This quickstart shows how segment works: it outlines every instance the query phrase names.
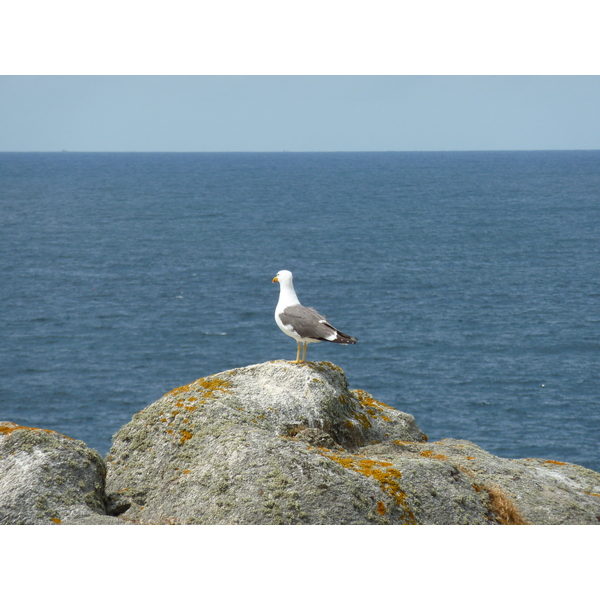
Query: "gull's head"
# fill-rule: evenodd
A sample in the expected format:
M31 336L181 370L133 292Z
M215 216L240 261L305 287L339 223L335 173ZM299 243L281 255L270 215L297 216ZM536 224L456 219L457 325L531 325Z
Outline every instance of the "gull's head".
M279 271L272 281L275 282L280 282L280 284L284 284L288 282L291 282L293 278L291 272L287 270L281 270L283 271Z

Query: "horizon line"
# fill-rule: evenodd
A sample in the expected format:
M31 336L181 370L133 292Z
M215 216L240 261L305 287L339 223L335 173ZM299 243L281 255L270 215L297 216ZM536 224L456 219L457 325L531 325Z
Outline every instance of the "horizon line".
M600 151L600 148L553 148L549 149L486 149L422 150L65 150L0 150L0 154L16 153L21 154L33 153L42 154L98 154L103 153L110 154L310 154L359 153L433 153L502 152L593 152Z

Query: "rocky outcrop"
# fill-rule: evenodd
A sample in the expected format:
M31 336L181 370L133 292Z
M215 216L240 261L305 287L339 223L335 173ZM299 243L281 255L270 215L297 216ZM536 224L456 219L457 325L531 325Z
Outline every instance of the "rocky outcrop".
M19 426L8 422L0 422L0 524L123 523L105 514L105 465L100 455L82 442L74 440L53 431Z
M356 451L362 446L390 439L417 441L426 439L412 416L378 403L366 393L349 391L344 373L336 366L326 363L291 364L281 360L213 375L174 390L138 414L114 436L112 448L108 457L107 493L131 505L122 517L142 523L331 523L388 522L377 512L378 502L384 503L388 497L379 484L345 468L325 455L325 451ZM390 510L398 520L405 512L399 504ZM374 493L377 498L374 505L370 498Z
M428 443L412 417L377 401L364 391L348 389L343 371L329 363L294 364L276 361L213 375L172 391L137 415L115 435L108 459L107 493L124 518L138 523L267 524L425 524L598 523L600 519L600 474L572 465L534 459L511 460L494 457L469 442L450 440Z
M446 439L429 443L412 416L387 406L360 390L349 390L344 372L330 362L293 364L275 361L220 373L176 389L135 415L113 438L113 446L106 460L106 483L102 459L82 443L48 431L0 423L0 523L267 524L600 524L600 475L580 466L539 459L510 460L495 457L468 441Z

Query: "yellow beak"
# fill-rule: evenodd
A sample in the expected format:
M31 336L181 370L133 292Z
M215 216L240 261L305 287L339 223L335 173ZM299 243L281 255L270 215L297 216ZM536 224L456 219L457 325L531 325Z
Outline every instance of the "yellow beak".
M279 281L277 276L273 278L272 282L277 282Z

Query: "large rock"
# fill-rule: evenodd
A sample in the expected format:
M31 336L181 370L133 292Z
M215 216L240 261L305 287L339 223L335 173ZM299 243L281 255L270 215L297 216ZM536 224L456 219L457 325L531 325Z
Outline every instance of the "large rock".
M330 524L408 524L597 523L600 519L600 474L572 465L540 460L510 460L494 457L469 442L446 440L429 444L412 417L374 400L367 392L349 389L343 371L329 363L291 363L275 361L213 375L172 391L139 413L113 437L113 446L107 458L107 492L110 497L109 512L135 523L268 524L283 523Z
M117 519L106 516L104 487L105 467L104 462L97 452L87 447L83 442L77 441L50 430L24 427L8 422L0 422L0 524L52 524L86 522L107 522L122 523Z
M386 501L387 495L376 482L346 470L322 454L318 447L355 450L362 445L392 439L416 441L426 439L412 417L376 401L364 392L349 392L344 372L329 363L308 363L297 365L280 360L214 375L174 390L138 414L114 436L112 448L108 456L107 492L117 502L131 504L122 517L145 523L333 523L386 522L377 511L378 503ZM400 518L405 512L401 505L392 511L394 518ZM374 493L377 498L374 505L370 498Z

